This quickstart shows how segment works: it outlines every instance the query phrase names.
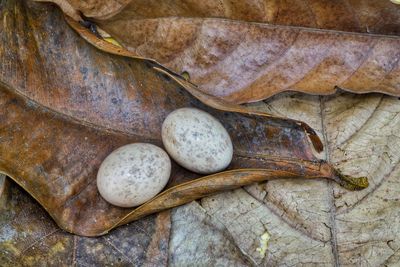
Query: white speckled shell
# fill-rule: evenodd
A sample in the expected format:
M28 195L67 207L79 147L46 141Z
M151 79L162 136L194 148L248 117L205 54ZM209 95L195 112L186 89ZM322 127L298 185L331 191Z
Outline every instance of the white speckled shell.
M102 197L111 204L122 207L132 207L140 205L158 194L165 186L169 180L171 169L171 162L166 152L162 149L154 145L145 143L135 143L120 147L114 151L102 162L97 175L97 187Z
M233 154L233 149L232 142L228 133L221 123L215 118L206 112L193 108L181 108L170 113L165 120L162 126L162 140L166 150L172 158L182 166L190 170L198 173L207 174L217 172L226 168L231 162Z

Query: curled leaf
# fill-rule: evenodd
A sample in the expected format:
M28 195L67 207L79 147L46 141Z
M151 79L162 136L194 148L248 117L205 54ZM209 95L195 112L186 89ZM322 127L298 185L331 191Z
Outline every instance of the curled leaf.
M300 122L268 116L262 113L252 112L198 91L193 85L182 87L187 81L152 61L133 58L129 55L114 55L100 51L89 44L68 27L60 13L51 6L28 2L8 1L0 12L3 23L1 37L5 44L0 51L0 57L3 63L0 67L0 172L7 174L35 198L54 219L61 228L73 233L89 236L101 235L113 228L145 216L207 195L264 180L282 178L328 178L357 190L366 186L364 179L344 179L328 163L318 160L309 142L308 134ZM162 121L172 110L187 106L193 106L208 111L222 122L230 134L235 149L233 162L227 171L202 178L174 164L168 189L146 203L134 209L117 208L107 203L98 193L95 182L97 170L103 159L114 149L125 144L135 142L148 142L161 146L160 130Z
M111 17L106 19L76 5L76 9L80 10L111 35L136 56L154 59L178 73L185 71L189 73L192 81L203 91L223 98L231 102L240 103L251 102L263 99L284 91L298 91L311 94L325 95L334 93L338 88L356 93L379 92L396 96L400 96L399 79L400 40L399 36L400 22L400 8L387 1L366 0L325 2L321 0L309 2L305 1L260 1L232 1L221 3L213 1L198 3L182 1L167 2L149 1L132 1ZM98 5L106 5L100 1Z

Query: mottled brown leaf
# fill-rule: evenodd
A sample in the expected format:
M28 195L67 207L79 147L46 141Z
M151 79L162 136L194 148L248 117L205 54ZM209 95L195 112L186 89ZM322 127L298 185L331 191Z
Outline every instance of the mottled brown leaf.
M57 0L57 2L66 2L87 17L99 20L117 21L124 19L150 19L166 17L192 17L203 18L207 17L224 18L234 20L264 23L279 25L296 26L365 33L388 34L399 34L400 16L395 4L385 1L359 0L345 0L333 1L321 0L305 1L301 0L285 1L272 0L216 1L208 0L200 1L186 0L160 1L155 0L115 1L99 0L93 1Z
M34 197L49 213L61 228L73 233L89 236L100 235L115 227L168 208L183 204L197 198L268 179L304 177L332 179L350 189L360 189L366 186L365 179L359 180L341 175L326 163L316 158L302 124L293 120L270 118L262 113L246 112L245 108L235 107L234 112L224 112L224 102L201 94L191 87L190 92L208 104L215 106L220 110L212 109L195 98L172 79L147 61L111 55L98 50L84 41L67 26L59 12L53 7L36 3L7 1L1 11L3 27L1 38L4 42L0 54L3 63L0 69L1 84L0 89L0 171L11 177ZM235 149L235 155L228 171L193 180L197 175L174 164L169 188L154 199L135 209L118 208L107 203L98 193L95 181L97 170L103 159L114 149L125 144L135 142L149 142L161 146L160 129L164 117L174 109L186 106L194 106L208 111L221 120L231 136ZM225 110L232 110L233 105L227 105Z
M0 203L6 203L0 207L0 264L5 267L14 266L134 266L165 266L168 260L168 246L170 221L169 210L120 227L104 237L91 238L73 235L61 230L41 206L21 188L9 180L7 195L0 195Z
M391 95L400 95L400 68L398 63L400 58L400 40L399 36L400 22L400 7L388 1L362 0L321 1L299 1L248 0L246 1L162 1L132 1L114 15L105 19L101 13L97 15L89 9L75 4L75 8L95 19L96 23L114 37L129 50L139 56L152 58L179 73L185 71L189 73L191 81L200 86L201 90L237 103L250 102L267 98L282 91L298 91L313 94L325 95L334 93L337 87L356 93L379 92ZM96 1L96 5L102 6L107 1ZM268 23L268 24L251 23L248 21Z

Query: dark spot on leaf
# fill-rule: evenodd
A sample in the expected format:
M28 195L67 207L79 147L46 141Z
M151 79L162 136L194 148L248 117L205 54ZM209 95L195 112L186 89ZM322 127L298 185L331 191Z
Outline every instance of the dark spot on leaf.
M112 98L111 101L114 105L115 103L115 105L120 103L120 100L116 98Z

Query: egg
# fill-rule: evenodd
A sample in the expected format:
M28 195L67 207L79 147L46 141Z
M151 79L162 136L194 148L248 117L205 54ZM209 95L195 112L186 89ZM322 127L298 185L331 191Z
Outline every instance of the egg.
M174 111L167 116L162 126L162 140L165 148L171 157L180 165L196 173L207 174L218 172L226 168L231 162L233 154L233 147L232 142L228 133L221 123L214 117L207 112L194 108L182 108Z
M159 147L152 144L144 143L134 143L118 148L106 157L100 166L97 175L97 185L100 195L108 202L116 206L125 207L132 207L137 206L149 200L159 193L165 186L169 179L171 171L171 162L167 153Z

